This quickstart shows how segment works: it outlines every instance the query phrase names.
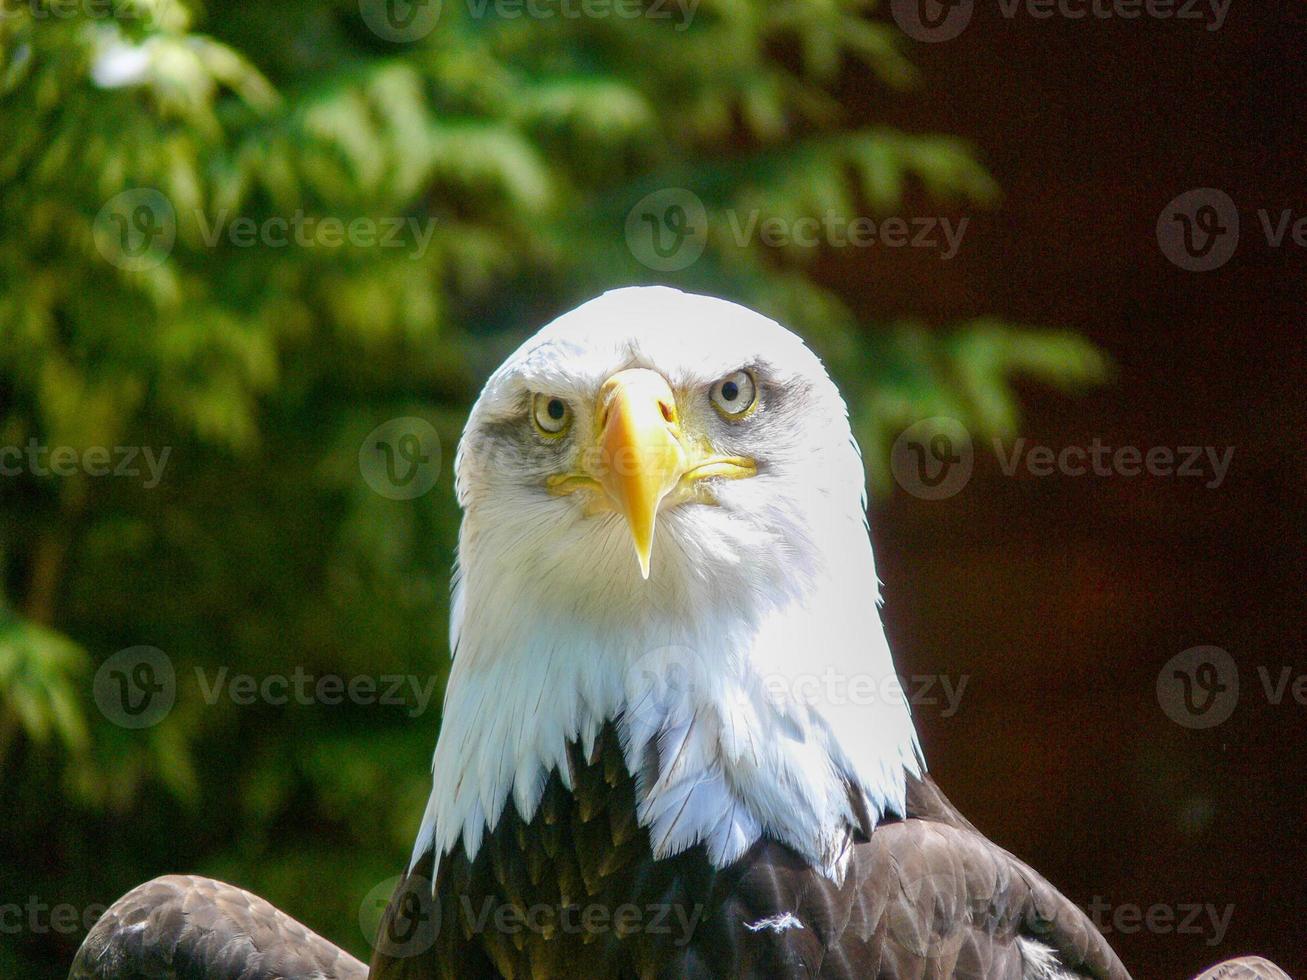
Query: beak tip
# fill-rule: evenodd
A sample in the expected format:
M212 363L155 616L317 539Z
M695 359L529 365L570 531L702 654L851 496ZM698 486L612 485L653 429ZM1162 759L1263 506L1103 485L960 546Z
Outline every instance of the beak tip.
M650 553L644 552L639 552L637 556L639 562L642 579L646 581L650 578L651 558Z

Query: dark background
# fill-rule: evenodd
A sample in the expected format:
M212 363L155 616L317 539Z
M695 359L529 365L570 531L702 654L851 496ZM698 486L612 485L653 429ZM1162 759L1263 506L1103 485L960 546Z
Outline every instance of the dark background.
M929 85L892 109L981 145L1006 195L997 214L975 216L960 254L950 263L924 261L902 249L859 284L867 304L927 307L942 320L997 307L1019 320L1068 324L1107 348L1119 367L1116 384L1075 400L1031 390L1022 436L1044 445L1235 446L1230 472L1219 489L1183 477L1005 476L988 448L977 446L975 475L956 497L932 503L899 490L872 513L889 632L903 672L970 674L969 686L954 718L921 706L915 711L932 773L980 829L1041 870L1078 903L1234 905L1227 936L1216 949L1194 935L1109 932L1122 961L1140 978L1192 975L1224 954L1263 952L1297 978L1307 974L1304 762L1307 707L1267 703L1256 669L1307 671L1303 638L1305 425L1302 302L1307 256L1300 247L1268 248L1256 219L1257 208L1307 210L1304 187L1307 23L1269 5L1234 4L1220 32L1170 22L1003 19L993 3L980 2L961 37L914 51ZM1178 193L1205 186L1223 189L1241 209L1241 247L1224 268L1199 274L1179 270L1160 253L1154 231L1159 212ZM1172 655L1201 643L1223 647L1239 665L1242 695L1231 719L1209 731L1183 729L1159 709L1157 672Z

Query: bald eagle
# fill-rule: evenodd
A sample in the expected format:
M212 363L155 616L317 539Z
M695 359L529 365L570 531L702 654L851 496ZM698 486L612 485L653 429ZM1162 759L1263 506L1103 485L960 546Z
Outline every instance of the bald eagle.
M408 867L382 920L370 969L249 892L207 879L172 875L143 885L112 906L85 940L70 977L295 978L804 977L1124 980L1128 973L1088 917L1032 869L984 837L944 797L927 770L879 618L877 577L866 524L863 468L841 397L816 356L793 334L764 316L723 300L649 286L611 291L558 318L525 343L491 376L472 411L456 459L456 491L463 513L450 633L454 657L433 764L432 789ZM1213 967L1212 977L1284 978L1272 964L1250 958Z

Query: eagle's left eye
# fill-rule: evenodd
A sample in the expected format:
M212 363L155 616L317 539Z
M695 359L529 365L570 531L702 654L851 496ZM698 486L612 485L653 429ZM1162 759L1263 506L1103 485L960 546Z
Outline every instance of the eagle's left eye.
M738 419L747 414L755 405L757 398L757 386L751 373L744 369L733 373L717 381L711 389L710 398L715 408L727 418Z
M535 425L546 436L558 436L565 432L571 421L571 410L566 401L556 396L538 394L533 397L532 415Z

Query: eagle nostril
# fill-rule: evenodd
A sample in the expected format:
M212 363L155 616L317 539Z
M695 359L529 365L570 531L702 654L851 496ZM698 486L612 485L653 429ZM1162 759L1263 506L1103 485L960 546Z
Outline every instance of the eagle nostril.
M675 406L666 399L659 399L659 406L664 420L668 423L674 423L676 418Z

